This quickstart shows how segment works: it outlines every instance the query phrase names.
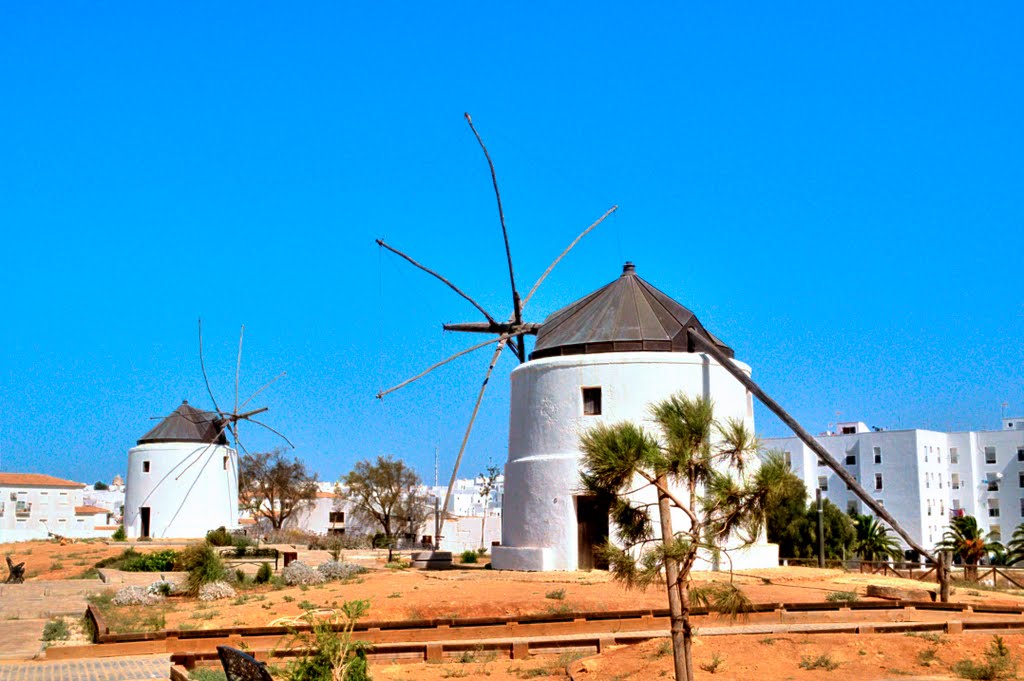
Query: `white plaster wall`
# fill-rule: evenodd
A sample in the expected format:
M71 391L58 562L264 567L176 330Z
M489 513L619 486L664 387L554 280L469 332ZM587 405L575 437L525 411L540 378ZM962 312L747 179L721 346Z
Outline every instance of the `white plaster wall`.
M717 419L740 418L753 430L753 407L745 388L712 359L704 354L636 352L632 353L607 353L545 358L524 363L512 372L509 456L506 466L502 516L502 545L492 551L495 569L538 570L576 570L578 563L575 497L579 492L579 436L593 425L627 420L642 422L654 430L648 418L649 405L680 391L692 396L707 396L714 400ZM596 417L583 415L582 387L602 387L602 414ZM749 375L750 367L740 362L735 362Z
M203 538L207 531L222 526L230 529L238 526L238 459L236 451L224 445L210 445L198 443L152 443L133 447L128 454L128 469L124 513L124 526L129 537L140 537L141 523L140 508L148 506L150 510L150 536L157 538ZM150 461L149 473L143 472L144 461Z
M815 438L842 463L851 451L858 456L857 465L849 467L862 484L920 544L929 549L935 545L949 526L949 511L957 506L976 519L985 533L998 527L1004 540L1008 539L1014 528L1024 520L1022 511L1024 461L1017 451L1024 448L1024 431L977 431L950 433L922 430L872 432ZM793 471L803 479L812 498L820 476L827 476L829 489L823 495L845 510L847 502L856 498L829 468L816 466L816 456L795 437L765 440L765 446L791 452ZM988 473L1003 475L996 491L988 490ZM996 447L996 463L985 463L985 446ZM874 475L877 471L883 474L883 491L874 491ZM882 465L873 464L873 449L876 445L882 449ZM991 499L998 502L999 516L990 515ZM959 475L959 488L951 486L953 473ZM959 461L952 463L950 453L956 447ZM861 512L867 512L863 504L858 504Z
M93 527L90 520L80 526L75 516L75 507L83 504L83 488L49 488L25 486L0 486L0 503L3 507L0 517L0 542L14 542L48 538L48 531L66 536L81 537L90 537ZM30 513L25 516L19 516L16 512L18 500L30 504Z

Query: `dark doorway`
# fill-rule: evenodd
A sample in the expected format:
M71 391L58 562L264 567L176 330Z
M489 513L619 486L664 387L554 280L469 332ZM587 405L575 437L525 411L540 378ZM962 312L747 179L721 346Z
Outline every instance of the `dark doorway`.
M608 562L597 555L595 549L607 541L609 534L609 509L607 505L600 503L596 497L592 496L576 496L578 531L578 570L608 569Z
M141 527L140 538L146 538L150 537L150 507L140 507Z

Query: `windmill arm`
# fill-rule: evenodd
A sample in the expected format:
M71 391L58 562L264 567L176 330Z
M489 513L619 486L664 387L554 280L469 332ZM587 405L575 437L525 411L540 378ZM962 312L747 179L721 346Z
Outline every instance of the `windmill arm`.
M479 310L489 322L496 323L496 321L483 307L449 280L443 276L423 265L404 253L386 243L381 239L377 239L376 242L379 246L388 250L403 258L414 266L424 271L438 279L444 283Z
M527 334L536 335L539 331L541 324L537 323L524 323L520 324L510 323L497 323L470 322L466 323L443 324L444 331L451 331L475 333L509 334L513 332L521 334Z
M818 456L821 461L831 468L855 495L880 518L886 521L906 542L909 546L935 564L940 564L932 553L921 546L893 517L883 506L879 504L837 460L805 430L801 427L797 421L766 393L712 342L691 327L687 333L697 347L710 355L742 384L792 430L796 436Z

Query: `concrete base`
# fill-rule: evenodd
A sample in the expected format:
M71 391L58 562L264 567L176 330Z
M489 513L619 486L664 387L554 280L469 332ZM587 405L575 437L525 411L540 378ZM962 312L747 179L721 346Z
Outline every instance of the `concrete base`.
M491 564L493 569L498 570L527 571L556 571L554 551L550 548L540 547L518 547L496 546L491 550L492 556Z
M710 555L701 556L696 561L693 569L697 571L720 571L774 568L779 566L778 544L759 543L741 548L724 549L719 560L714 561ZM552 549L544 547L517 547L497 546L492 548L492 568L498 570L523 571L566 571L556 565L556 556Z
M447 569L453 567L453 562L452 553L448 551L423 551L412 554L412 560L411 565L413 568L426 569Z

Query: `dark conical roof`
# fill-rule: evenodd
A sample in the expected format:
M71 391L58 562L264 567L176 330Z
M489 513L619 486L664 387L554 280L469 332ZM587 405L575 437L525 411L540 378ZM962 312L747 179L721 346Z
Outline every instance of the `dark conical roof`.
M620 277L598 290L550 315L541 325L531 359L562 355L640 351L673 352L696 352L687 334L688 327L711 339L729 358L734 356L733 351L704 328L692 312L636 275L634 264L627 262Z
M217 444L227 444L226 435L221 427L222 423L217 413L201 411L189 405L186 400L173 412L138 440L138 444L173 442L191 442Z

